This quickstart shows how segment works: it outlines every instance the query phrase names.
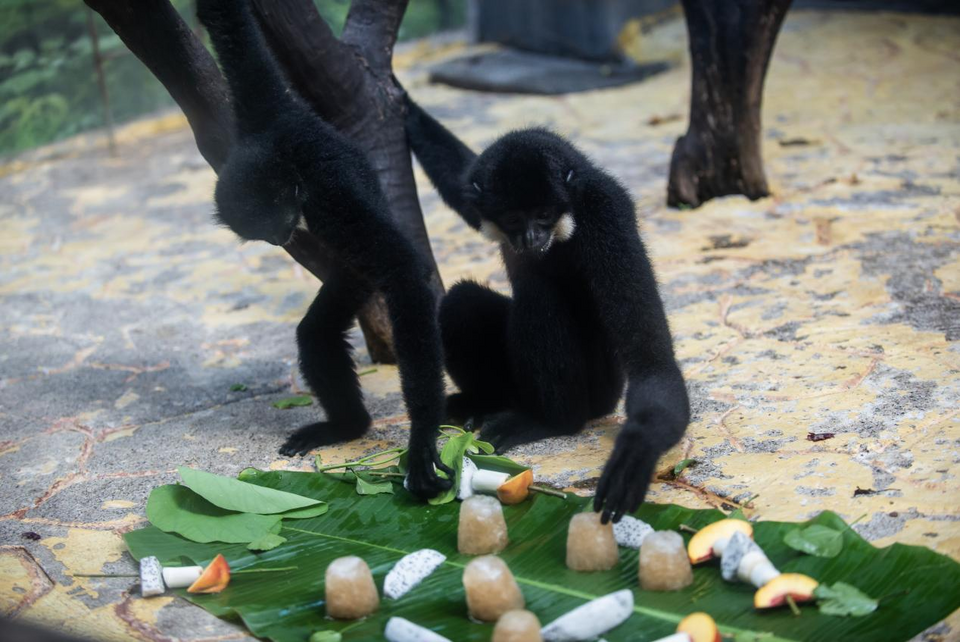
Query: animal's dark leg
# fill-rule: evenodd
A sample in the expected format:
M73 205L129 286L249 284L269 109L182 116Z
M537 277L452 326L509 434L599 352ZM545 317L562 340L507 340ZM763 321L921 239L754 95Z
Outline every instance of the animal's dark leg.
M581 417L571 418L556 418L552 421L541 419L531 414L520 411L509 410L489 415L484 417L480 438L490 442L500 454L514 447L551 437L565 436L574 434L582 428L587 419Z
M440 310L440 327L447 371L461 391L447 398L447 418L463 420L479 415L500 411L508 407L513 387L508 354L507 327L511 300L473 281L465 281L455 285L443 299Z
M411 247L396 247L390 250L401 258L409 249L409 255L380 272L381 284L392 326L402 392L411 423L408 460L407 488L417 496L428 498L434 496L450 487L452 482L437 476L434 467L445 472L451 479L454 472L440 461L436 448L438 429L444 418L444 391L442 353L438 324L436 297L430 288L426 265L413 252Z
M292 434L280 449L281 454L290 456L304 454L315 448L351 440L364 435L372 420L363 405L361 391L346 335L359 309L370 295L370 290L344 272L337 272L325 282L297 329L297 335L301 372L312 390L317 396L327 416L326 421L305 425Z
M585 343L570 303L564 298L557 283L527 274L524 280L514 283L515 294L508 325L508 346L514 390L512 403L509 411L484 418L480 437L494 444L498 451L547 437L572 434L581 429L591 415L584 350Z
M587 364L586 377L589 393L590 419L601 417L614 411L624 392L625 375L622 365L603 334L603 329L594 325L586 330L590 335L586 347L585 360Z

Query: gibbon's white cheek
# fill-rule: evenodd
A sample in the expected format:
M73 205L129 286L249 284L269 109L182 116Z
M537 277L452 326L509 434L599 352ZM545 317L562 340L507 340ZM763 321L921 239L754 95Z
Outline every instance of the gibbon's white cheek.
M309 230L305 218L301 215L300 215L297 223L296 228L305 231L309 232Z
M558 220L553 229L553 236L557 242L561 242L569 240L574 234L576 227L576 223L571 213L564 213Z
M481 220L480 231L483 236L492 241L498 243L505 243L509 240L505 233L494 223L488 220Z

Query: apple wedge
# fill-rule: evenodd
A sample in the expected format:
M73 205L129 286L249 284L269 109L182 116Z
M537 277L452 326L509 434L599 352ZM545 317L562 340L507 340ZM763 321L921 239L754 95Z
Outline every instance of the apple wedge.
M508 479L497 488L497 496L501 503L505 505L514 505L523 502L529 495L529 490L534 480L533 471L529 469Z
M692 642L721 642L721 635L715 622L711 616L703 612L696 612L687 616L678 624L677 633L686 633L690 638Z
M206 568L197 580L187 588L187 592L207 594L218 593L226 588L230 580L230 570L229 565L222 554L218 554L210 564Z
M740 532L747 536L752 538L753 528L749 522L737 519L724 519L713 523L699 530L690 540L687 547L689 559L692 564L697 564L711 559L722 552L723 545L717 546L717 550L713 549L716 544L725 544L734 533Z
M778 607L787 603L787 597L792 598L794 602L805 602L814 600L814 591L818 585L817 581L803 574L791 573L784 573L769 581L756 591L754 598L754 607L758 609L765 609Z

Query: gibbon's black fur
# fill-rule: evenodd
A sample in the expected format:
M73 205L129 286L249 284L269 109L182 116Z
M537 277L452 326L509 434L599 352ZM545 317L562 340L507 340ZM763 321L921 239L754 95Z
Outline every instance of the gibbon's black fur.
M447 370L461 391L448 397L448 416L482 422L481 435L500 450L546 437L573 434L590 420L613 412L626 385L626 420L597 487L595 507L607 522L640 507L659 457L680 439L689 422L689 402L682 374L675 360L670 332L653 271L638 232L633 202L625 188L561 137L545 129L523 129L502 136L478 156L408 98L407 134L411 147L444 201L474 227L499 242L513 294L511 299L469 280L455 285L441 303L440 322Z
M390 219L387 204L375 173L362 151L315 114L287 85L259 29L249 0L200 0L197 15L208 30L232 95L237 133L215 189L216 217L242 238L284 245L298 226L305 225L334 257L337 268L329 275L296 331L301 371L326 412L328 420L300 427L279 450L284 455L304 454L313 448L358 438L370 427L371 419L362 402L360 386L345 335L357 313L375 290L384 293L392 325L403 393L411 421L408 488L417 495L429 498L452 484L438 477L434 466L447 472L436 452L436 434L443 418L444 394L441 347L436 317L436 297L428 287L429 267Z

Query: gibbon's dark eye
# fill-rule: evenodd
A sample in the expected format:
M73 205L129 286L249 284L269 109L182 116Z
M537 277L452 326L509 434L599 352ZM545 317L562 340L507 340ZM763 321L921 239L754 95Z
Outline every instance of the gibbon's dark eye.
M519 227L522 222L522 217L518 214L512 213L504 216L503 221L504 225L511 228L515 227Z
M549 211L542 211L536 214L536 221L543 223L549 223L554 219L553 214Z

